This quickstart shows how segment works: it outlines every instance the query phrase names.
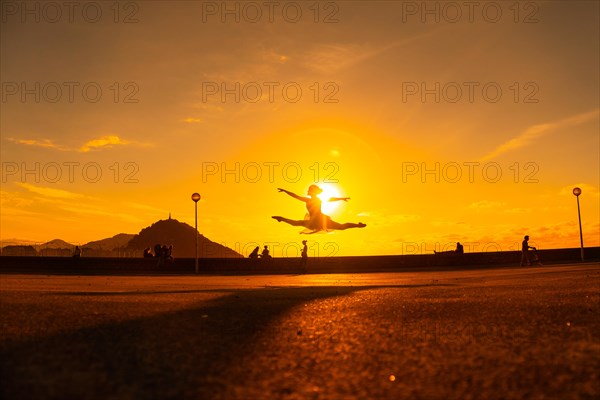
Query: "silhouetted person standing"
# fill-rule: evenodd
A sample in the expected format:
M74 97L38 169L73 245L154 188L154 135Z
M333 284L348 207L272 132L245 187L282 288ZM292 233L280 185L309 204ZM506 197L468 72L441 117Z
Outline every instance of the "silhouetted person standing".
M73 258L80 258L81 256L81 249L77 246L76 246L73 253Z
M306 240L302 240L303 246L301 254L301 266L303 270L303 272L307 273L307 271L308 249Z
M521 266L525 266L525 262L527 266L531 266L531 264L529 256L529 249L534 249L535 251L535 247L532 247L528 245L529 237L527 234L525 237L524 235L524 239L522 242L522 249Z
M163 252L163 248L160 244L156 244L155 247L155 258L159 259L158 260L157 263L157 267L161 269L164 265L165 255Z

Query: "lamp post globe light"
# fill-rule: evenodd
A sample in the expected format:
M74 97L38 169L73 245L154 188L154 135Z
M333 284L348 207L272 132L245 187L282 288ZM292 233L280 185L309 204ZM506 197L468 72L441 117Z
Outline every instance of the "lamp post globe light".
M578 216L579 226L580 240L581 256L581 260L584 261L584 249L582 231L581 216L580 212L579 197L581 195L582 191L579 187L575 187L572 192L576 196L577 200Z
M201 197L199 193L196 192L192 194L191 199L194 201L195 205L195 273L198 273L199 266L198 261L198 221L197 204Z

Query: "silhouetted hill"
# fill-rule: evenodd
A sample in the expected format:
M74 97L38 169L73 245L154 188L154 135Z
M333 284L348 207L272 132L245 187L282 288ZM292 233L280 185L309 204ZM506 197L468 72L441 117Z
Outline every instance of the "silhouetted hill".
M121 233L109 238L89 242L82 246L83 248L87 248L95 250L110 251L117 249L126 248L131 239L137 235Z
M75 245L72 244L60 239L55 239L50 241L37 246L36 245L37 254L41 256L53 256L66 257L71 256Z
M71 249L75 247L76 246L72 244L60 239L55 239L37 246L36 247L39 252L42 249Z
M156 244L167 245L173 245L173 256L176 258L191 258L195 257L195 234L198 235L198 249L199 257L204 258L240 258L242 255L223 245L213 242L197 232L194 228L187 224L178 221L174 219L167 219L158 221L152 225L141 230L139 234L132 238L127 246L127 250L139 252L140 256L146 247L153 249Z

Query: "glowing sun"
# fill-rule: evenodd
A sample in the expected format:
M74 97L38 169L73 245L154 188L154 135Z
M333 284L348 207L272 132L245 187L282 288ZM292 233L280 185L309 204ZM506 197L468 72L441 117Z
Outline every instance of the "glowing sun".
M344 201L339 201L329 202L328 200L333 197L334 198L345 197L340 194L340 189L335 184L327 183L321 183L317 185L324 191L318 196L322 201L322 213L329 215L337 210Z

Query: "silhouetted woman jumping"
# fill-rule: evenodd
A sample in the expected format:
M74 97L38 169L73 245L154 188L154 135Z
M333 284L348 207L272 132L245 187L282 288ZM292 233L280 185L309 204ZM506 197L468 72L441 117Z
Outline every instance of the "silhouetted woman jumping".
M307 218L303 220L293 220L279 216L271 217L279 222L285 222L293 226L301 226L313 231L307 233L315 233L320 231L335 230L343 230L351 228L362 228L367 225L363 223L346 223L342 224L334 221L328 216L322 213L321 208L322 202L318 195L322 193L322 189L316 185L311 185L308 190L309 197L303 197L289 191L279 188L278 191L283 192L296 199L305 202L308 213ZM350 197L338 198L332 197L327 201L348 201Z

